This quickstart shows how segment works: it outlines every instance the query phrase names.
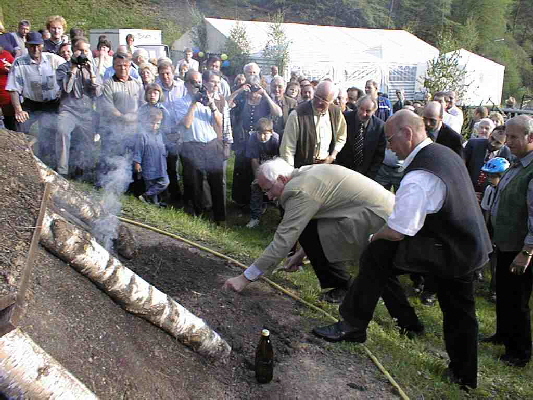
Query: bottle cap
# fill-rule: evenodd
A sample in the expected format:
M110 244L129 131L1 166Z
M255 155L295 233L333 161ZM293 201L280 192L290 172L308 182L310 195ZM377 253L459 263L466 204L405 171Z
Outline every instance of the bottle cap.
M263 329L262 332L262 336L269 336L270 334L269 330L267 329Z

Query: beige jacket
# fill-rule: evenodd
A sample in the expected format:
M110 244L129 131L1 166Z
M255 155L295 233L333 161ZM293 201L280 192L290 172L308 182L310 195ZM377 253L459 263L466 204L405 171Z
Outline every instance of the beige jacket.
M338 165L323 165L305 166L295 170L290 181L286 185L279 200L285 211L284 217L276 230L273 240L263 253L253 264L264 272L271 272L287 254L295 243L311 219L317 219L319 236L325 255L330 262L351 261L358 261L360 255L367 244L369 235L378 231L386 222L393 209L395 196L378 183L356 172Z

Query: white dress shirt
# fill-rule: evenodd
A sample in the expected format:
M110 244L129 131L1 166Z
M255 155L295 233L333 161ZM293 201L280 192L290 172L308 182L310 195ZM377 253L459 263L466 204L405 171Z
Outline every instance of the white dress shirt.
M430 172L422 170L416 170L410 172L405 175L396 194L396 202L392 213L387 222L388 227L407 236L414 236L423 227L425 220L427 214L433 214L439 211L444 203L447 191L446 186L442 180L434 174ZM433 143L428 137L415 148L404 161L404 168L407 168L421 149Z

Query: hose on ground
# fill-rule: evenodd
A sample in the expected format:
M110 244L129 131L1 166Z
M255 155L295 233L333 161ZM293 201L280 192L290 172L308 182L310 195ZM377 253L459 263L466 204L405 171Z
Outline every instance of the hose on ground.
M247 269L246 265L233 258L175 234L145 224L137 221L122 217L117 217L121 221L127 223L153 231L170 237L188 244L223 259L244 269ZM339 320L325 310L301 298L287 289L265 277L261 277L261 279L276 289L280 291L309 308L323 315L333 322L337 322ZM404 400L409 400L409 398L402 389L373 353L363 344L361 345L369 357L397 391L400 397Z

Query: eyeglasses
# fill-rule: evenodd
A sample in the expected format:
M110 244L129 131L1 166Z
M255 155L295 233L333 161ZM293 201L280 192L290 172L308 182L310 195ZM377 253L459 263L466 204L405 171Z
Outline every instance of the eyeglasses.
M313 98L314 99L318 100L321 103L330 104L331 102L323 98L322 97L315 94Z
M274 186L274 184L273 184L269 187L271 188L265 189L261 188L262 192L266 195L271 191Z
M401 129L399 130L395 133L389 137L386 138L387 144L391 144L391 142L394 136L396 136L401 130Z

